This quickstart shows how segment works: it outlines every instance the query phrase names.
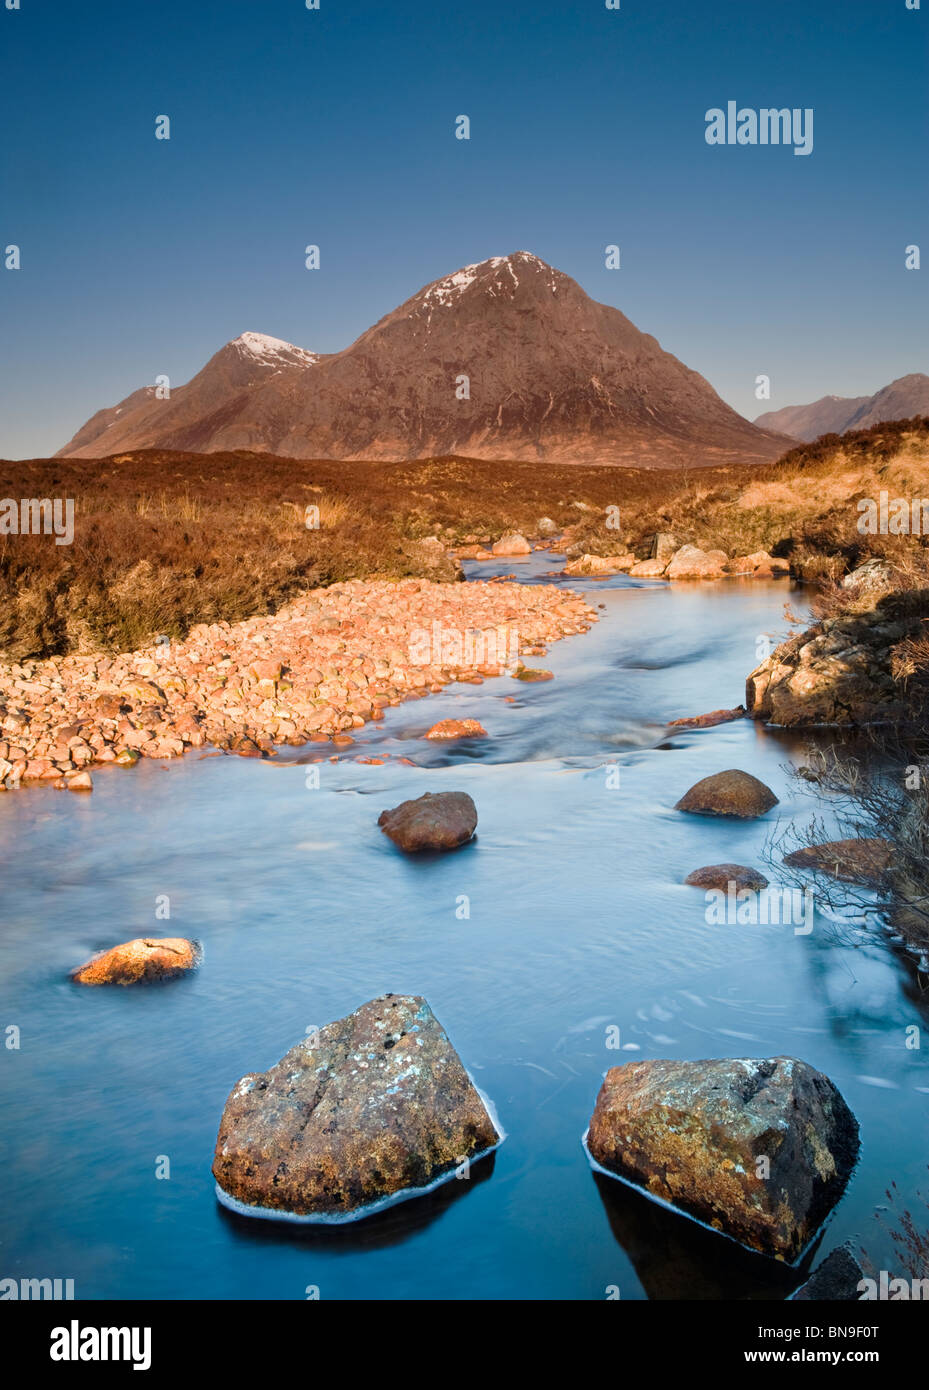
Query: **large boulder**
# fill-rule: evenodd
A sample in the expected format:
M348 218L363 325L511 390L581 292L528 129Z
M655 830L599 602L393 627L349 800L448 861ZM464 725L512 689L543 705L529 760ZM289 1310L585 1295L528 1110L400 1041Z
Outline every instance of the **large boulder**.
M624 1178L657 1199L757 1251L792 1263L798 1258L842 1194L858 1156L858 1123L829 1078L799 1059L778 1057L771 1059L658 1060L634 1062L609 1070L600 1089L586 1141L590 1157L607 1173Z
M729 769L702 779L687 791L676 804L674 809L697 814L750 818L763 815L778 803L778 799L764 783L750 774L736 769Z
M783 862L789 866L823 873L837 880L868 885L878 884L893 862L894 848L892 841L879 837L862 837L804 846L786 855Z
M492 555L499 557L513 557L530 554L533 548L528 540L520 534L515 532L508 532L492 545Z
M674 554L667 566L665 573L666 577L673 580L696 579L715 579L723 576L728 557L725 552L718 550L705 551L693 545L685 545Z
M854 611L827 618L781 644L747 676L745 704L751 717L781 726L807 726L827 724L854 726L898 720L906 714L906 668L895 660L895 649L908 638L920 636L929 606L926 593L882 593L864 590Z
M630 577L655 578L660 578L664 576L667 562L662 559L653 558L637 562L629 571Z
M252 1214L335 1221L351 1219L391 1201L410 1197L448 1177L466 1160L474 1161L498 1145L502 1137L451 1043L424 998L387 994L370 1002L297 1044L268 1072L243 1076L228 1096L219 1127L212 1170L221 1202Z
M477 811L472 798L464 792L427 793L418 798L408 800L380 814L378 824L386 835L404 851L445 850L456 848L472 838L477 824Z
M194 969L200 964L202 951L198 942L182 938L137 938L100 953L73 972L71 978L75 983L92 986L109 984L126 985L172 979Z

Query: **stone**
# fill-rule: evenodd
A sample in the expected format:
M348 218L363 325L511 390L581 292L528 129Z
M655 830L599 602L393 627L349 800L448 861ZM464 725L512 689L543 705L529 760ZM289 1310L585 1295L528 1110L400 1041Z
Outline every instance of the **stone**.
M390 1201L401 1200L452 1176L464 1160L474 1161L496 1147L503 1139L461 1061L423 997L388 994L364 1004L348 1016L323 1027L315 1037L304 1038L266 1073L244 1075L228 1096L220 1123L212 1168L220 1201L254 1215L286 1214L307 1219L337 1221L355 1218Z
M678 539L672 533L658 532L651 537L648 556L650 560L659 562L666 566L671 560L679 548Z
M514 673L513 678L521 681L525 683L537 683L553 679L553 673L542 668L530 668L522 666Z
M791 1295L791 1301L860 1301L862 1296L859 1284L866 1277L857 1256L849 1242L833 1249L814 1271L811 1277Z
M821 872L837 880L873 886L879 883L893 861L894 847L892 842L880 837L861 837L801 847L785 856L783 862L791 867Z
M752 775L736 769L730 769L702 779L687 791L676 804L674 809L697 814L751 818L761 816L778 803L778 799L766 785Z
M530 554L532 550L530 543L520 534L516 532L508 532L492 545L492 555L499 557L510 557Z
M431 740L451 740L463 738L486 736L486 731L478 720L471 719L445 719L431 727L424 737Z
M723 863L703 867L693 871L684 879L685 884L709 890L718 890L730 893L735 893L743 890L760 891L767 887L769 882L764 875L750 867L733 863Z
M904 639L921 637L925 604L920 594L862 591L862 601L853 610L821 621L784 642L747 676L745 705L751 717L783 727L807 727L818 725L862 726L901 719L906 715L905 669L899 669L895 653Z
M665 574L667 562L661 559L647 559L634 564L629 571L630 577L655 578L662 578Z
M668 728L700 728L713 727L726 722L731 722L746 716L745 706L741 705L731 709L722 709L696 716L680 718L670 721Z
M676 1210L730 1236L748 1248L793 1264L799 1258L843 1193L858 1156L858 1124L836 1087L826 1076L801 1060L781 1056L769 1059L656 1060L633 1062L609 1070L600 1089L586 1141L590 1155L606 1172L621 1177Z
M202 958L202 950L198 942L180 938L157 938L145 937L131 940L100 953L73 972L71 978L75 983L92 986L109 984L126 985L174 978L196 968Z
M635 564L635 556L631 551L620 554L608 556L600 556L584 553L565 564L563 573L567 576L607 577L614 574L631 570Z
M673 580L692 579L713 579L723 577L724 567L728 562L728 556L721 550L705 551L693 545L685 545L674 554L667 566L666 577Z
M405 801L393 809L383 811L378 818L378 824L386 835L405 852L454 849L473 838L477 823L477 812L472 798L464 792L427 793L418 798Z
M894 581L894 571L889 563L877 557L872 557L843 578L842 583L844 588L879 592L891 589Z
M536 523L536 534L542 538L549 538L558 535L561 529L558 525L552 518L543 515Z

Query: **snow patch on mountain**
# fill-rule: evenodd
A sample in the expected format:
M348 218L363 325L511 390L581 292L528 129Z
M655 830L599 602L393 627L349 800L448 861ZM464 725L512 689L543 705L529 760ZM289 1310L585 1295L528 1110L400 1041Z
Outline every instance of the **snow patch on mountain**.
M318 361L320 355L269 335L251 332L245 332L232 342L232 346L254 358L272 365L284 361L292 363L294 359L310 364Z

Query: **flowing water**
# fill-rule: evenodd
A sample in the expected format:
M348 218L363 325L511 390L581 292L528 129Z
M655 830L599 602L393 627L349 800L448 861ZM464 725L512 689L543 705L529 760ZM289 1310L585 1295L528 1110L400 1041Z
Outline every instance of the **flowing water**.
M91 798L33 788L1 797L0 1031L18 1026L20 1049L2 1048L0 1277L74 1278L76 1297L303 1299L311 1286L324 1298L597 1298L615 1286L624 1299L785 1297L805 1271L759 1258L591 1170L580 1143L605 1069L633 1058L795 1055L828 1073L862 1124L862 1160L815 1256L850 1238L882 1255L888 1244L874 1215L892 1178L905 1205L919 1211L929 1149L927 1049L907 1048L908 1026L923 1024L916 974L875 929L837 928L819 915L809 935L783 925L709 925L703 893L681 882L695 866L728 860L761 866L775 819L807 822L818 805L787 774L800 745L745 721L668 736L664 721L739 702L762 635L784 633L784 581L663 586L624 579L574 583L600 605L600 624L528 661L554 671L555 680L529 687L505 677L388 709L382 728L365 727L347 757L319 764L318 788L305 765L198 756L99 771ZM244 1072L266 1069L306 1033L386 991L425 995L478 1084L493 1100L509 1137L464 1180L347 1227L301 1227L237 1216L217 1204L209 1165L225 1095ZM195 936L204 943L204 967L189 979L140 990L75 988L67 972L99 948L145 933ZM477 840L456 853L424 860L402 856L376 828L379 810L427 790L460 789L472 794L480 814ZM764 821L730 823L675 813L674 802L701 776L736 765L764 779L782 801ZM435 720L476 716L488 739L439 747L421 738ZM467 566L472 576L511 571L533 583L555 562L541 554L526 561ZM357 764L353 757L392 753L383 766ZM171 920L154 915L167 894Z

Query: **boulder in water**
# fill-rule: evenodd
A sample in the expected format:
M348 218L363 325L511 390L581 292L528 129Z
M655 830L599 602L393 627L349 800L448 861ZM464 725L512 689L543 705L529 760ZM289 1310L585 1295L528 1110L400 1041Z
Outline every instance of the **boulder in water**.
M587 1138L588 1153L603 1170L643 1189L647 1194L762 1253L793 1263L799 1257L843 1192L856 1161L859 1147L857 1122L832 1081L806 1063L786 1056L769 1059L653 1060L612 1068L606 1075L597 1100Z
M495 1148L503 1138L450 1041L423 997L388 994L371 1001L299 1043L265 1073L244 1075L229 1095L221 1118L212 1169L220 1201L248 1214L328 1221L350 1220L391 1202L419 1194Z
M729 769L702 779L687 791L674 808L678 810L698 814L750 818L761 816L778 803L778 799L766 785L752 775L738 769Z
M723 863L703 867L693 871L685 878L685 884L706 889L734 893L744 890L760 891L766 888L769 882L765 876L753 868L733 863Z
M400 848L407 852L454 849L470 840L474 834L477 823L477 811L472 798L464 792L442 792L438 793L426 793L418 798L404 801L395 808L381 812L378 822L384 833Z
M134 939L102 952L73 972L71 977L75 983L92 986L109 984L126 985L172 979L194 969L200 964L202 951L198 942L182 938L148 938Z

